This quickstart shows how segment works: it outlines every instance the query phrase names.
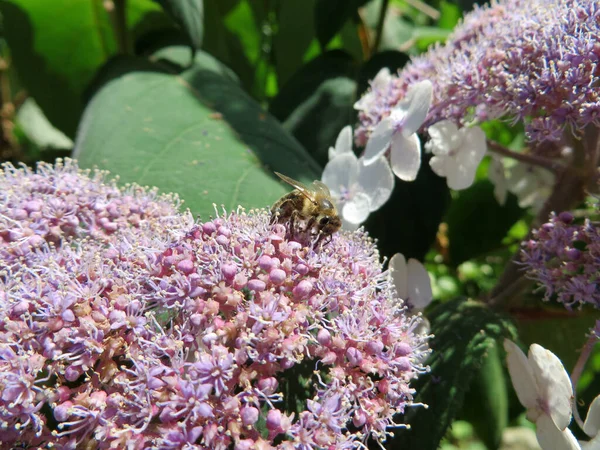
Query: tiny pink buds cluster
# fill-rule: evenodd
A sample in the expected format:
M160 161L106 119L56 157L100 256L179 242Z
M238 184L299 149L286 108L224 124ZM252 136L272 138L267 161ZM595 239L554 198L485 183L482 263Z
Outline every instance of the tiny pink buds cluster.
M569 309L576 305L589 304L600 308L600 295L598 269L598 255L600 251L600 230L591 222L587 220L581 225L574 223L574 216L566 211L557 215L552 215L548 223L533 231L533 237L523 244L522 259L527 271L527 276L539 283L545 290L545 300L555 299L562 303Z
M53 168L43 164L37 174L5 165L0 177L2 211L25 209L19 202L40 201L45 204L69 195L68 204L76 205L78 224L55 240L46 236L33 242L16 239L3 228L35 230L45 217L4 215L0 235L0 412L0 446L50 446L64 448L162 448L167 449L362 448L369 437L383 442L394 423L394 415L413 405L412 381L427 369L420 363L428 353L426 336L415 332L422 319L406 314L381 266L375 244L362 232L335 234L327 245L290 241L284 225L271 225L268 211L236 212L194 226L188 215L176 213L176 200L137 188L122 190L104 182L102 175L80 172L71 161ZM289 387L301 371L307 374L308 397L298 397ZM108 233L98 231L97 222L107 216L119 226ZM108 212L111 204L119 204L115 214ZM139 214L139 220L129 221L130 214ZM298 409L294 397L304 401ZM68 188L60 179L69 179Z

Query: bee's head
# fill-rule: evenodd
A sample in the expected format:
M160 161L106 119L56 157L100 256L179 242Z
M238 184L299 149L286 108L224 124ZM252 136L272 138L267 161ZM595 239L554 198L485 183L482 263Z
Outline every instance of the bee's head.
M341 219L335 214L330 215L326 214L320 214L317 220L319 230L324 234L330 235L336 232L341 228L342 224Z

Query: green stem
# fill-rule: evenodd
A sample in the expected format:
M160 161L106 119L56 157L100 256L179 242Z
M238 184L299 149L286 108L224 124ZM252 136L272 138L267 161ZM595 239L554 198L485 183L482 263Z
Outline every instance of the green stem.
M371 55L376 53L381 43L384 25L386 15L389 4L389 0L382 0L381 8L380 8L377 26L375 33L375 39L373 45L371 49Z
M126 14L127 4L126 6L127 0L104 0L104 6L109 16L113 30L119 53L124 54L133 54L133 50L131 44L127 27L127 18Z
M585 367L586 363L591 355L595 345L598 341L596 334L592 332L580 354L571 374L571 383L573 387L573 403L572 408L574 417L580 428L583 429L583 422L579 414L577 406L577 398L576 387Z
M556 161L537 155L515 152L494 141L488 140L487 142L488 148L491 152L520 161L527 164L542 167L555 173L556 173L564 169L564 165Z

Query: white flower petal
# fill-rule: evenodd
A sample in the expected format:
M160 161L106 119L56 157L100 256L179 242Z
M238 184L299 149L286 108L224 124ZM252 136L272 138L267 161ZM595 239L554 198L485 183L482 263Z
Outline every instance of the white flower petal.
M353 223L349 222L342 217L342 229L345 230L349 231L353 231L357 230L360 226L360 224Z
M454 157L448 156L453 160L447 164L447 182L449 187L456 190L465 189L473 184L478 167L482 160L487 150L485 135L479 127L458 130L460 135L462 136L461 143Z
M373 101L374 102L376 94L374 91L385 89L392 79L392 77L388 68L382 68L371 82L371 91L361 97L354 105L354 109L359 110L368 109Z
M328 152L328 160L330 160L334 158L337 155L336 150L334 147L329 147Z
M469 128L464 128L458 131L461 136L460 147L456 155L456 158L461 164L474 166L475 168L479 165L486 153L487 149L486 137L483 131L478 127L473 127Z
M404 181L415 181L421 164L421 147L419 137L415 134L407 138L402 133L396 133L392 139L392 147L390 157L391 166L392 170L397 177Z
M543 450L580 450L581 448L578 443L577 440L569 429L559 430L548 415L542 415L536 423L536 434L538 442Z
M474 181L477 167L470 164L461 164L461 162L447 156L446 169L447 184L449 188L456 190L466 189L472 185Z
M388 117L385 118L376 126L368 140L363 157L366 165L372 164L381 156L387 151L391 142L394 132L392 119Z
M590 406L584 423L583 430L587 435L592 437L597 436L600 429L600 394L592 402Z
M392 77L389 68L385 67L380 70L372 81L371 84L372 89L381 89L386 87L391 81Z
M395 179L386 157L380 157L372 164L366 167L362 158L359 159L359 169L357 182L359 191L363 192L369 196L370 200L370 211L372 212L378 209L385 204L391 195L394 187Z
M403 254L397 253L390 258L389 267L389 271L391 280L396 290L398 297L404 300L408 298L408 270L406 260Z
M516 344L506 338L504 341L504 347L507 353L507 364L512 383L518 398L521 403L525 408L530 409L536 408L537 404L537 399L538 393L535 378L529 361L524 353Z
M358 160L354 153L345 153L335 157L326 164L323 172L321 181L326 184L334 197L340 198L342 194L355 184L358 176Z
M429 162L430 166L435 174L441 177L446 177L448 170L446 165L449 160L448 156L433 156Z
M353 108L356 110L362 110L367 109L368 105L372 100L373 95L370 91L369 93L364 94L361 98L354 103Z
M494 186L494 195L496 199L500 205L504 205L506 201L508 192L508 187L506 178L505 174L504 165L500 158L493 157L488 168L488 178Z
M579 445L581 446L581 450L600 450L600 435L596 435L594 438L589 441L585 442L586 441L579 441Z
M564 430L570 423L572 410L571 405L573 394L572 387L569 376L563 366L559 358L548 350L536 344L531 344L529 351L529 358L540 396L548 406L550 415L555 424L560 430Z
M410 303L418 310L422 310L429 305L433 297L430 278L428 273L424 266L417 259L410 258L408 261L408 273L407 277L408 283L408 296Z
M365 193L357 192L352 198L343 205L342 214L343 219L353 224L360 224L367 219L370 211L369 198Z
M429 80L424 80L412 86L407 93L405 101L409 104L404 124L402 133L407 137L417 132L425 120L432 101L433 87Z
M334 151L334 155L332 156L330 147L329 159L333 159L331 157L346 153L352 153L352 129L350 125L343 128L340 132L336 140Z
M425 147L434 154L439 156L446 155L457 146L457 138L460 138L457 126L452 122L448 120L443 120L431 125L427 130L430 138Z

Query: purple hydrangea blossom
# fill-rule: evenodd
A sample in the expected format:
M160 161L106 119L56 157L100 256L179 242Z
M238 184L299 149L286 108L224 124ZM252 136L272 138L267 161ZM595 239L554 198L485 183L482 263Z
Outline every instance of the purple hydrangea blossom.
M600 280L598 272L598 267L600 263L600 230L591 222L587 218L583 224L576 224L572 214L564 212L558 215L553 214L548 222L533 232L532 238L524 243L522 253L523 262L527 270L527 276L536 281L545 291L545 300L555 299L562 303L569 309L577 305L590 304L600 309Z
M405 96L410 86L422 80L430 80L433 85L433 99L424 128L447 118L460 125L500 118L524 122L528 138L535 143L560 141L565 130L579 136L588 125L596 127L600 125L600 100L598 96L598 87L600 47L600 5L594 0L499 0L489 6L479 7L465 16L463 23L457 27L444 45L437 45L424 54L415 58L396 76L381 76L373 82L367 100L358 103L360 127L355 132L357 144L364 147L373 129Z
M211 221L194 224L189 215L177 213L178 199L134 186L120 190L101 173L80 172L72 161L54 167L42 164L37 173L6 165L0 176L3 231L0 235L0 423L2 446L28 445L75 449L94 443L97 448L215 448L360 448L368 437L384 441L396 415L412 405L412 380L427 370L420 363L428 352L425 336L414 332L422 319L406 314L381 266L376 248L365 232L337 233L326 246L290 240L285 226L271 224L268 210L224 214ZM284 411L282 387L294 368L301 366L314 370L311 395L303 411ZM32 215L23 205L29 202L42 202L42 212L56 198L69 205L69 216L78 217L65 229L45 213ZM37 234L41 239L15 239L12 230L43 230L58 226L62 232ZM109 230L96 226L104 216L117 225Z

